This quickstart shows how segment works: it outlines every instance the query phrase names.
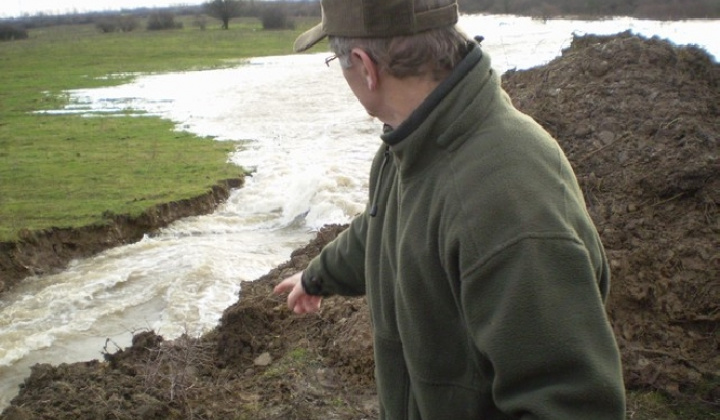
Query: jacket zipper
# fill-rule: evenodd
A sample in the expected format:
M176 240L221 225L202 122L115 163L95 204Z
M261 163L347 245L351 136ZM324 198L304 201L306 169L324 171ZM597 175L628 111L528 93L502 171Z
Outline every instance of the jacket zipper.
M384 170L389 160L390 152L390 146L386 146L384 153L383 161L380 168L375 187L370 213L369 213L371 217L376 217L378 210L378 203L379 193L383 178Z

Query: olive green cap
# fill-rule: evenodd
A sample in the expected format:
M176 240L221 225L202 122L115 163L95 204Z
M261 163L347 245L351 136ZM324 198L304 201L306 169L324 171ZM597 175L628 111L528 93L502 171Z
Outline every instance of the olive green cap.
M298 37L294 44L294 52L301 52L310 48L328 35L353 38L372 37L381 38L416 34L427 30L455 25L458 20L458 9L456 0L448 0L441 6L421 11L415 11L414 0L321 0L322 16L322 22Z

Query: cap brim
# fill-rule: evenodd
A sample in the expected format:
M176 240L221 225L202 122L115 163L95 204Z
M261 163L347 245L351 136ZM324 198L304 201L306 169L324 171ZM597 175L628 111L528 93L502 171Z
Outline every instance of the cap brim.
M327 36L323 29L323 24L321 23L300 35L296 40L293 47L295 52L301 52L305 51L313 46Z

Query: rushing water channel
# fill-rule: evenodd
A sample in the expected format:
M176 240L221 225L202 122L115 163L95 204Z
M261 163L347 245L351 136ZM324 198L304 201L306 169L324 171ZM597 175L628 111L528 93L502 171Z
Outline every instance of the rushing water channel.
M322 224L347 222L364 207L367 170L379 141L380 123L367 117L345 84L338 66L327 68L322 62L327 53L251 59L231 69L141 76L121 87L71 91L72 105L52 113L74 113L91 116L138 111L172 120L179 129L222 140L243 140L242 147L228 159L254 172L244 188L234 191L228 201L211 215L183 219L135 244L119 247L85 260L75 261L61 274L29 279L4 297L0 305L0 410L6 407L33 364L72 362L100 358L104 345L111 351L129 345L133 332L151 328L169 340L183 333L199 335L215 326L224 309L237 299L241 281L253 280L288 258L291 251L307 242ZM643 21L624 18L593 22L562 20L546 22L511 16L477 16L462 16L461 25L470 35L485 35L484 47L491 55L497 71L541 65L559 55L569 45L573 33L609 34L630 30L645 36L658 35L679 44L697 44L720 58L720 38L708 36L720 30L720 20L669 22Z

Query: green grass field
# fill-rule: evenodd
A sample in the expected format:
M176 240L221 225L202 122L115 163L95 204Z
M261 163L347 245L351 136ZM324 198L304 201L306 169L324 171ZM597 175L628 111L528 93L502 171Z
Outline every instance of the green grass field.
M238 176L243 170L227 162L228 154L236 145L174 131L172 123L158 118L134 115L85 118L81 116L38 114L33 111L61 109L67 102L65 90L113 85L130 81L129 74L217 68L235 65L245 57L290 54L295 37L317 19L298 21L296 30L264 31L256 18L244 18L231 21L230 30L219 30L219 22L212 22L203 31L186 21L182 30L145 31L144 25L132 32L103 34L92 25L56 26L30 30L30 39L0 43L0 241L16 240L19 229L35 230L56 227L73 227L102 222L102 214L107 211L117 214L136 214L152 205L200 195L219 180Z

